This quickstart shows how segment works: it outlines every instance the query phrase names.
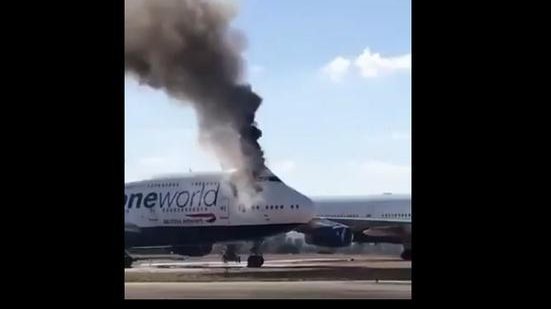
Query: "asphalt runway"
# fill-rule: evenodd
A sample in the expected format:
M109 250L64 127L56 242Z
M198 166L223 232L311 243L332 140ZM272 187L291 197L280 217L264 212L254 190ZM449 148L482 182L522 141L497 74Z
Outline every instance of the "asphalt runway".
M294 281L280 282L247 281L243 282L171 282L125 283L125 299L132 299L411 299L411 282L380 282L376 283L372 281Z
M125 298L130 299L169 299L180 298L185 299L208 298L212 299L285 298L324 298L328 299L343 298L371 298L384 299L395 298L406 299L411 298L411 263L394 256L300 254L298 255L265 255L265 264L260 268L247 268L244 261L240 263L233 262L223 263L217 255L186 259L154 258L135 262L132 269L125 269Z
M317 255L265 255L266 263L260 268L247 268L245 262L238 263L234 262L224 263L220 261L220 257L213 255L202 258L194 258L183 261L179 260L148 260L136 262L131 269L125 269L125 282L201 282L224 281L300 281L305 280L314 281L365 280L399 280L406 281L411 280L411 262L405 261L395 257L355 255Z
M269 254L264 256L265 260L263 267L294 267L298 266L343 265L360 264L367 267L386 268L390 268L399 267L397 268L411 267L411 262L404 261L397 257L376 255L347 255L300 254ZM227 268L246 268L246 256L243 256L242 263L233 262L223 263L219 255L208 255L208 256L197 258L190 258L186 259L177 257L169 260L167 255L165 259L159 258L148 259L134 263L133 269L158 268L218 268L222 267Z

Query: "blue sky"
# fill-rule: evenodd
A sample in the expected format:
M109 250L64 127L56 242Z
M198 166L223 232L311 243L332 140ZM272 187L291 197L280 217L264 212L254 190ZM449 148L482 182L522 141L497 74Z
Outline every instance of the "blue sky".
M360 195L386 192L409 193L411 185L411 34L410 1L404 0L316 0L289 1L238 0L239 12L233 25L246 34L248 43L244 54L247 64L246 78L264 101L257 114L257 120L263 132L260 142L265 151L269 167L288 184L309 195ZM216 159L198 146L196 120L192 109L168 97L163 93L139 85L128 77L125 82L125 181L137 180L159 175L186 173L190 171L215 171L220 169Z

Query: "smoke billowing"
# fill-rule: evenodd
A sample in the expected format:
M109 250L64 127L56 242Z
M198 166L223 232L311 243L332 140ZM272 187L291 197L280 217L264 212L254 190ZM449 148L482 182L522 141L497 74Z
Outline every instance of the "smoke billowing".
M265 162L262 150L257 141L261 136L261 132L257 127L255 121L255 113L261 102L261 98L242 82L244 62L241 56L244 45L244 37L238 32L230 28L230 23L236 12L235 8L227 1L185 0L125 0L125 71L134 74L140 81L152 87L166 91L169 95L192 105L197 112L201 144L214 151L224 168L244 171L251 176L264 170Z

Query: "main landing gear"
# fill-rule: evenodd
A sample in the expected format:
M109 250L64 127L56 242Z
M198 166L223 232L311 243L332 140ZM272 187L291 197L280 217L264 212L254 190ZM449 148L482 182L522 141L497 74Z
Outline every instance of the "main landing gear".
M247 260L247 267L252 268L258 268L262 266L264 262L264 259L260 250L261 244L262 246L262 241L255 241L251 249L251 253ZM237 245L233 244L227 245L222 257L223 262L226 263L231 262L229 261L240 263L242 258L236 253L237 249Z
M401 254L401 257L402 259L407 261L411 261L411 248L407 248L409 249L404 249Z
M262 241L256 241L251 249L251 254L248 259L247 262L247 267L252 268L258 268L262 266L264 262L264 259L261 252L260 251L260 246L262 245Z
M124 258L125 268L131 268L131 266L134 261L134 260L125 249L125 254Z
M226 246L226 249L222 256L222 259L224 263L231 261L239 263L241 262L241 260L240 256L236 254L237 246L238 245L230 244Z

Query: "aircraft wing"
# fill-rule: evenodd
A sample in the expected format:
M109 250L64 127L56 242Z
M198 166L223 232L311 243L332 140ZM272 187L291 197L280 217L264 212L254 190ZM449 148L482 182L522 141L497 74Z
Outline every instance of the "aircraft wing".
M301 225L294 229L297 232L304 233L308 233L318 228L323 227L339 227L343 226L343 224L330 220L322 218L313 218L309 223Z
M333 218L318 217L313 219L308 223L295 228L296 232L307 234L311 233L319 228L330 227L336 229L344 227L348 227L359 241L363 236L368 237L384 237L398 240L397 241L407 240L411 232L411 220L398 219L368 218Z
M345 225L349 227L354 231L362 231L370 228L391 227L411 227L411 219L371 218L368 217L364 218L352 218L346 217L340 218L330 217L332 218L319 217L318 220L330 221Z

